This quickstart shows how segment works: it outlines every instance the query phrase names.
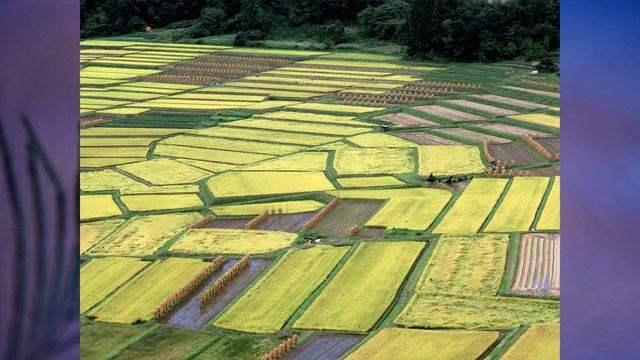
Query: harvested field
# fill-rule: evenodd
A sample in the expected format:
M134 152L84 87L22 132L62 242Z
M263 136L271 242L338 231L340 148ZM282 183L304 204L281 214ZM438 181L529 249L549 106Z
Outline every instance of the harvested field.
M341 238L348 237L348 229L354 225L360 225L367 219L376 212L383 202L371 200L341 200L327 215L314 226L311 230L319 232L332 237Z
M553 155L557 154L555 153L560 153L560 138L558 137L544 137L542 138L535 138L534 140L539 143L548 151Z
M443 128L436 131L441 132L451 135L459 137L478 142L482 142L484 140L495 143L508 143L512 141L510 140L490 135L461 128Z
M552 136L552 135L537 131L519 127L497 123L487 123L483 124L478 124L474 126L480 127L491 130L505 133L513 135L520 136L526 134L530 135L532 137L536 138Z
M270 215L261 223L255 228L258 230L268 230L290 232L296 232L302 229L302 225L311 219L315 214L315 212L304 212L306 213L286 214L280 214Z
M282 358L284 360L307 360L311 359L318 360L330 360L339 359L358 343L363 340L365 336L361 335L352 335L332 333L326 333L316 332L310 336L292 350L286 353Z
M535 360L539 359L552 360L560 360L560 324L532 324L526 332L522 335L518 339L504 355L501 359L508 360Z
M456 105L486 112L495 115L504 116L509 115L513 115L517 114L517 112L488 105L473 102L465 100L447 100L447 102Z
M419 144L428 145L462 145L461 143L424 132L398 132L394 135L401 137Z
M414 109L436 116L450 120L457 121L465 121L480 120L484 120L485 118L477 115L464 112L437 105L430 105L426 106L420 106L414 107Z
M504 88L517 91L539 95L552 97L555 98L560 98L560 93L556 92L553 92L538 90L527 88L518 87L510 86L501 86Z
M481 99L504 104L511 105L528 109L541 109L548 108L551 106L547 105L518 99L510 98L502 96L490 94L485 94L483 95L470 95L472 96Z
M221 311L229 304L270 266L273 260L265 259L252 259L247 267L231 280L220 293L204 306L201 305L198 297L217 281L222 275L238 261L237 259L230 259L219 269L215 271L211 279L187 302L176 310L166 322L170 325L195 330L201 330Z
M85 223L80 225L80 253L82 254L114 230L126 220L108 220L106 221L101 221L97 222Z
M516 165L529 165L539 163L543 161L532 153L524 146L515 142L499 144L490 144L488 145L490 153L495 159L512 165L514 160Z
M370 227L363 227L356 235L356 237L360 238L369 239L376 239L380 237L381 237L385 230L384 228Z
M424 246L424 242L361 242L356 250L342 268L298 320L294 324L294 328L362 332L369 331L392 302L404 279Z
M389 359L420 360L426 359L433 360L477 360L498 338L500 334L496 331L460 331L407 329L395 328L385 328L346 358L348 360L385 360Z
M541 168L530 169L527 171L530 171L532 176L559 176L560 174L560 170L556 168L552 167L545 167Z
M560 296L560 234L531 233L522 235L516 276L512 285L511 291L519 294Z
M263 333L275 332L281 329L295 312L311 294L327 277L349 249L348 247L317 246L302 250L291 250L284 255L280 261L271 268L267 274L225 312L214 324L215 326L244 332Z
M243 229L246 223L248 223L252 218L231 219L221 218L218 218L202 227L203 228L211 228L234 229Z
M374 118L376 119L392 123L398 127L410 127L427 126L440 125L439 123L432 121L420 118L409 114L399 112L395 113L381 115Z

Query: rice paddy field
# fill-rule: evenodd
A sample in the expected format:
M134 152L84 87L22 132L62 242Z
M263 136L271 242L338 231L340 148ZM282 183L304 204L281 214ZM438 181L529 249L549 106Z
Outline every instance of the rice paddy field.
M215 45L155 42L122 38L81 41L80 154L81 358L95 359L259 359L294 334L299 341L282 359L405 359L558 359L560 284L559 280L560 180L559 146L560 128L558 87L543 90L520 80L533 78L526 63L474 64L416 63L390 54L232 47ZM525 133L554 155L548 159L522 137Z

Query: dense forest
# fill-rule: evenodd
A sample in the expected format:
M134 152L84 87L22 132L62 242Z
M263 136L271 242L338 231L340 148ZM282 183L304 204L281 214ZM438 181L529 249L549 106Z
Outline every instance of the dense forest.
M471 61L491 61L518 58L529 60L543 60L557 56L559 45L559 0L509 0L501 1L479 0L145 0L81 0L81 34L82 38L125 34L143 31L146 27L172 29L181 29L173 40L200 39L232 33L234 45L259 46L261 40L278 38L311 39L327 49L357 40L361 41L372 40L402 45L408 57L436 60Z

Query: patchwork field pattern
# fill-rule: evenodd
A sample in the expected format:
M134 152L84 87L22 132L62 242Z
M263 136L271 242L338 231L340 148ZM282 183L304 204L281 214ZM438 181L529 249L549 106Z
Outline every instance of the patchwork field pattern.
M259 359L296 334L299 344L279 358L364 359L477 359L500 352L506 359L558 358L559 284L559 92L532 85L531 65L515 61L492 64L418 63L390 54L231 47L190 43L162 43L145 40L165 30L156 30L141 40L95 39L81 41L80 154L81 355L83 359ZM551 160L537 153L521 136L527 134L553 155ZM517 340L504 337L516 328L526 330ZM216 294L203 304L199 296L210 289ZM171 309L160 319L155 311L167 304ZM212 273L200 273L214 262L222 261ZM543 74L544 80L558 84L553 74Z

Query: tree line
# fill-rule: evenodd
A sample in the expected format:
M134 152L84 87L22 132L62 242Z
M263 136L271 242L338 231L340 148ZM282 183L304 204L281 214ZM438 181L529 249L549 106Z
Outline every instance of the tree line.
M539 60L556 55L559 47L559 0L319 0L81 0L81 37L117 35L141 31L147 26L155 28L165 27L188 28L181 36L189 38L197 38L225 34L235 34L235 45L241 45L275 36L308 37L331 46L353 40L345 33L345 27L357 27L359 39L374 39L406 45L406 56L423 59L439 59L457 61L492 61L522 57L528 60Z

